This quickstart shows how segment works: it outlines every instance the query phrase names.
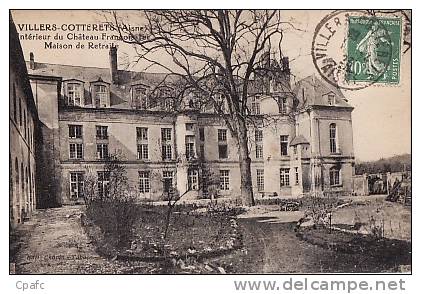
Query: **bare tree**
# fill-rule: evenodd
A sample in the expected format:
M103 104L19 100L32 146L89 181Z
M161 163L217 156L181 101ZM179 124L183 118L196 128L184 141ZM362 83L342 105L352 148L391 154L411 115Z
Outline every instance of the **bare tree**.
M247 125L254 120L250 118L249 102L250 92L254 87L255 78L258 74L266 84L270 83L268 76L275 81L278 77L265 71L271 71L271 67L265 67L270 61L270 54L267 49L273 44L278 44L280 61L283 57L280 48L283 36L284 27L294 28L293 24L281 20L280 12L275 10L155 10L138 12L144 30L140 34L131 30L126 17L122 13L112 12L109 22L118 32L123 41L133 45L137 53L136 61L146 64L145 70L154 67L169 73L162 82L172 75L178 77L177 96L181 97L188 93L200 98L200 103L211 105L224 120L232 135L238 142L239 165L241 176L241 193L244 205L254 205L252 185L250 152L248 144ZM289 92L289 80L279 85ZM277 71L283 68L282 64L274 67Z

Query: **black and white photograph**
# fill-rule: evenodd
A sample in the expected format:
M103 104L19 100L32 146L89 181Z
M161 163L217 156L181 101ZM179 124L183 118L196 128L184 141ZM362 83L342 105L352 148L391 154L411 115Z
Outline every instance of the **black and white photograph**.
M312 274L412 274L412 9L293 10L273 9L115 10L9 9L9 275L108 275L167 275ZM16 284L15 289L39 290L42 276ZM236 283L231 290L254 290L250 284ZM375 290L395 290L386 284Z

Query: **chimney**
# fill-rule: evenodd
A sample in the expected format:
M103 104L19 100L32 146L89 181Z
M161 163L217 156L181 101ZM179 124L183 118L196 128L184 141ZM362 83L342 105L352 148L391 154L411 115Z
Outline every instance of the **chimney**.
M110 47L109 55L110 61L110 65L111 79L113 84L118 84L118 75L117 56L117 47L115 46L111 46L113 47Z
M31 70L34 70L35 68L35 63L34 56L33 52L30 52L30 61L29 66Z

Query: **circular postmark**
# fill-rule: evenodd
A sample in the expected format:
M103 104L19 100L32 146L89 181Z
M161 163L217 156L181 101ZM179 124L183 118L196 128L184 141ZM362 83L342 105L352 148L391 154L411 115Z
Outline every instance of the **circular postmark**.
M380 18L366 11L356 10L342 10L332 12L321 20L316 27L313 37L311 51L313 62L321 77L333 86L349 90L357 90L365 88L375 83L391 83L399 79L400 43L400 20ZM399 26L395 33L392 25ZM399 50L394 50L398 44Z

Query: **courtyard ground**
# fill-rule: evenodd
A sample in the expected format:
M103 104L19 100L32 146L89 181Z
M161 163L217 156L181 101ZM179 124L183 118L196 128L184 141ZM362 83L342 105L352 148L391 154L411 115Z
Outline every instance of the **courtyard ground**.
M10 251L11 262L15 264L15 272L21 274L102 274L125 273L135 271L143 273L152 272L156 270L156 265L140 262L132 263L108 260L101 257L96 253L93 246L84 232L81 225L80 218L80 214L81 208L77 206L65 206L65 207L41 210L35 212L30 221L23 223L11 236L11 242Z
M389 264L382 259L367 255L338 252L318 246L297 238L295 230L296 221L303 216L301 211L285 212L279 211L272 207L256 207L238 219L239 228L243 234L244 248L233 253L208 261L222 268L228 273L330 273L353 272L390 272L399 271L399 264ZM50 274L61 273L95 274L128 273L163 273L162 264L136 261L121 261L103 258L98 255L82 227L80 219L81 207L66 207L36 211L31 220L22 225L11 235L11 260L15 265L16 273Z

